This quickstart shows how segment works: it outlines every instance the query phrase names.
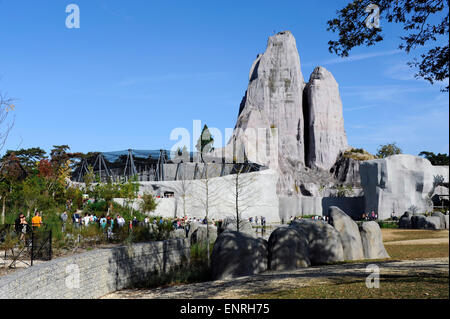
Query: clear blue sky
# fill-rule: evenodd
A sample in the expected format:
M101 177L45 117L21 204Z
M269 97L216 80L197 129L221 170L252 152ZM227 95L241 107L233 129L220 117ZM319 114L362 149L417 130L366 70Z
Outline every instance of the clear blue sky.
M233 1L71 0L0 0L0 91L18 99L15 110L15 124L4 150L39 146L48 151L52 145L68 144L73 151L109 151L127 149L150 149L169 148L176 142L169 139L170 132L177 127L184 127L192 131L192 121L196 119L222 130L234 127L240 102L247 86L249 69L257 54L264 52L268 37L275 31L290 30L296 38L305 81L316 66L322 65L332 72L339 84L344 107L345 126L350 145L375 152L379 144L395 142L406 152L417 155L422 150L449 153L449 110L448 93L439 92L441 85L431 86L427 82L413 79L413 72L405 65L412 57L396 50L401 32L398 26L389 26L381 20L387 40L375 46L355 49L347 61L328 53L327 41L336 37L326 30L326 22L348 1L286 1ZM79 4L81 12L81 29L67 29L65 7L71 3Z

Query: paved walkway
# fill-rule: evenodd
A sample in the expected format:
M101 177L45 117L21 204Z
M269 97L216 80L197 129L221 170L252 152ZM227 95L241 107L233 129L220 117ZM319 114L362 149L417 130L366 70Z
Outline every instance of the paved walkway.
M253 294L266 293L281 289L290 289L308 286L340 282L344 278L358 278L362 280L367 277L366 266L371 263L351 263L336 265L311 267L289 272L268 272L258 275L238 278L231 280L224 280L169 287L144 290L133 289L114 292L102 298L109 299L175 299L179 298L194 299L212 298L217 299L243 298ZM423 259L418 260L373 262L380 267L380 276L387 275L399 275L432 274L449 275L449 257L445 258Z

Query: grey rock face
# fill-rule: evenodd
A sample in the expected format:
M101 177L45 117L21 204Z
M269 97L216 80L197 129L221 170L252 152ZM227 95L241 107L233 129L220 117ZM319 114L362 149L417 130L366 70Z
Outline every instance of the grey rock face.
M330 171L337 180L341 183L346 184L350 184L354 185L358 187L361 185L361 181L359 171L360 161L350 158L345 157L341 154L336 162L332 167Z
M292 270L300 268L309 267L311 263L309 259L308 242L303 234L302 236L301 232L291 227L279 227L272 232L268 241L268 251L269 269L279 271L288 270Z
M317 167L328 171L335 163L340 153L348 147L347 137L344 128L343 109L340 97L338 84L331 73L323 67L316 67L311 75L304 92L305 104L305 129L308 140L304 141L307 146L306 157L306 164L310 167Z
M177 229L175 230L170 233L170 237L174 239L182 239L186 238L186 233L184 229Z
M328 213L330 218L329 223L339 232L343 248L345 260L360 260L364 259L363 245L362 244L361 237L358 226L348 215L336 206L331 206Z
M201 242L206 242L207 234L207 232L206 225L194 222L190 224L190 226L188 234L188 238L190 239L191 244L195 244ZM214 225L209 225L209 233L210 243L214 243L217 237L217 227L213 226Z
M442 229L441 222L441 220L439 216L429 216L431 217L426 217L426 224L425 228L427 229L438 230ZM445 217L444 219L444 224L445 222Z
M312 265L330 263L344 260L344 252L339 232L333 227L326 222L306 219L293 221L290 226L300 230L304 233L308 241L309 253L309 257Z
M241 159L244 146L246 155L250 161L266 165L279 171L278 193L285 193L293 190L295 181L293 174L299 166L304 164L304 134L303 109L303 95L304 81L300 66L300 60L295 39L289 31L284 31L270 37L264 54L258 56L251 69L248 87L245 97L242 101L236 126L229 143L230 147L235 142L237 146L234 152ZM275 163L264 162L255 152L257 142L245 136L245 131L249 128L262 128L278 142L278 154ZM260 154L264 145L259 145Z
M380 219L385 219L389 218L392 212L406 211L412 206L416 206L419 212L431 211L429 195L433 188L433 182L438 170L428 160L421 157L404 154L391 156L383 159L371 160L360 163L361 184L364 190L366 205L366 211L373 211L377 212ZM443 178L448 181L448 175Z
M446 224L445 215L443 213L439 212L433 212L431 216L434 217L438 217L440 219L440 223L439 227L441 227L438 229L444 229L446 228Z
M449 229L449 215L445 215L445 229Z
M195 230L191 233L190 238L191 245L192 244L194 244L207 241L207 226L205 225L198 225ZM209 236L209 241L210 243L214 243L217 238L217 227L211 225L210 224L208 228Z
M360 231L364 253L364 259L379 259L390 258L384 246L382 239L381 229L377 223L373 221L363 222L360 227Z
M241 219L239 223L239 232L245 233L246 234L252 237L256 237L256 233L251 224L247 219ZM226 217L223 221L222 225L222 229L220 231L228 230L231 231L237 231L237 227L236 218L228 217Z
M226 279L257 274L267 270L268 262L267 241L260 238L257 239L239 232L229 231L225 231L219 235L215 243L211 257L211 262L212 276L214 280Z

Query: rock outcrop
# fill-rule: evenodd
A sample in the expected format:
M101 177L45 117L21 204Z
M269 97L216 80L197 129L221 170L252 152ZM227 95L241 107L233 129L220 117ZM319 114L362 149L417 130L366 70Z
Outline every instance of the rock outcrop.
M333 206L329 208L328 216L329 214L329 223L339 232L343 248L344 256L344 260L360 260L364 259L364 255L360 232L357 224L347 214L337 207Z
M305 235L308 242L309 252L309 258L312 265L317 265L335 262L344 260L344 252L339 232L334 227L323 221L305 219L293 221L290 226L298 229Z
M251 161L275 168L280 172L278 187L279 192L284 192L288 189L292 189L294 184L293 172L300 166L304 164L304 146L303 95L304 81L300 66L300 60L295 39L288 30L269 37L266 51L255 60L250 71L248 89L241 103L236 127L230 140L228 148L233 148L233 157L242 158L243 153ZM263 135L268 134L275 138L278 146L277 156L273 162L265 162L260 155L268 150L258 137L246 134L247 130L254 132L254 129L263 129Z
M206 242L207 236L207 226L203 224L197 223L191 223L190 228L188 233L188 237L190 240L191 244L194 244L202 242ZM208 229L209 235L209 239L210 243L214 243L217 238L217 227L213 226L214 225L209 225Z
M252 237L256 237L256 233L251 224L247 219L241 219L239 223L239 232L241 232ZM219 233L220 233L226 230L231 231L237 231L237 227L236 218L230 217L226 217L223 221L221 227L221 229L219 229Z
M323 67L316 67L312 73L304 91L305 138L306 152L305 150L307 166L312 168L317 167L328 171L336 162L340 153L348 147L347 136L344 128L343 109L340 97L338 84L331 73Z
M272 232L268 241L268 266L270 270L281 271L288 270L292 270L300 268L309 267L310 265L308 243L304 235L299 231L291 227L279 227Z
M244 276L254 275L263 272L267 269L268 264L267 241L260 238L257 239L240 232L229 231L225 231L219 235L215 243L211 257L211 262L212 276L214 280L227 279Z
M367 222L363 222L360 227L360 232L364 253L364 259L381 259L390 258L384 246L382 238L381 230L378 224L374 221Z
M409 210L413 205L420 212L431 211L431 206L430 193L434 188L433 184L436 176L440 173L445 174L445 172L436 169L428 160L421 157L404 154L399 155L395 155L382 159L371 160L360 163L361 184L364 190L366 206L366 211L373 211L377 212L380 219L386 219L390 217L392 212L399 212ZM448 181L448 171L445 177L443 175L444 181Z
M407 229L411 228L411 221L412 213L407 211L400 217L398 224L399 228L403 229Z
M445 215L443 213L439 212L433 212L431 216L434 217L438 217L440 222L439 225L440 228L438 229L446 229L446 222Z

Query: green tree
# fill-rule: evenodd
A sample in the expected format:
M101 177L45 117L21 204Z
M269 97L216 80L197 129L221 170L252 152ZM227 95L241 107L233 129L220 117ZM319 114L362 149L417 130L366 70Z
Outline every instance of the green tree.
M40 178L38 176L34 175L29 177L24 181L23 182L23 191L22 189L24 201L27 209L27 215L26 213L27 219L30 215L30 212L34 210L35 209L40 197L42 189L42 182Z
M208 153L214 150L213 143L214 145L214 139L209 130L209 129L206 124L205 124L201 134L196 145L196 149L201 153L201 158L203 162L203 155Z
M420 58L415 58L407 64L411 67L418 68L415 78L423 78L431 83L448 80L449 76L449 47L448 43L449 29L449 0L444 0L352 0L343 8L337 11L337 16L327 22L328 26L327 30L338 34L338 40L329 40L329 51L343 57L347 57L352 49L361 45L372 46L384 40L383 23L398 23L404 31L398 48L408 53L421 49L428 49L427 53L419 54ZM379 28L375 27L370 28L366 26L366 21L369 17L369 13L365 9L372 4L379 6L381 23ZM442 91L449 92L448 84Z
M432 152L424 151L423 151L419 153L419 156L421 156L427 159L431 162L432 165L449 165L449 157L446 153L442 154L440 153L436 154Z
M14 153L18 159L20 163L27 171L27 172L32 173L34 169L35 170L37 162L41 160L46 158L46 152L42 149L38 147L33 147L35 148L22 149L15 151L9 150L8 149L3 157L4 158L10 157L9 156Z
M140 205L141 210L145 213L147 213L155 211L158 205L155 198L152 194L143 194L142 199L142 201Z
M379 158L385 158L389 156L398 154L402 154L402 150L397 146L395 142L393 143L382 145L380 145L377 151L377 152L376 156Z

